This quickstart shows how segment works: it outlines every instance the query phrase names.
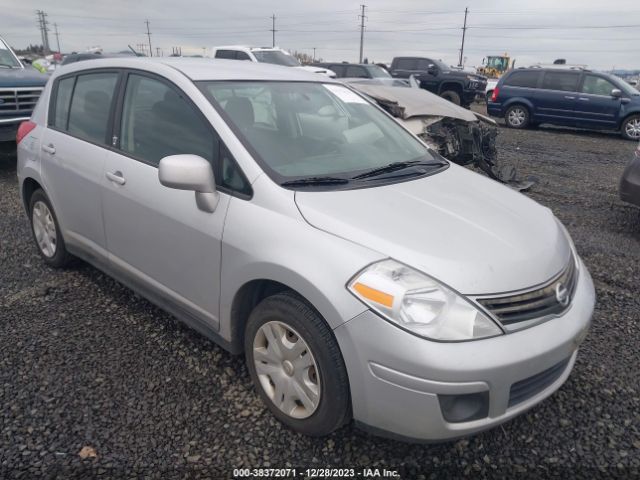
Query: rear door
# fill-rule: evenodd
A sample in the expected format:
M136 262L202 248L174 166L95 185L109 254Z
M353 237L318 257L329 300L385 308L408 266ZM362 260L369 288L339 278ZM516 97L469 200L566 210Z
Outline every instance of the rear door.
M235 171L235 163L206 118L184 93L171 83L154 75L130 72L126 74L125 88L117 110L114 133L115 149L109 153L105 162L103 209L107 246L112 267L130 283L153 292L214 329L218 328L218 310L220 286L220 257L223 226L230 198L227 182L243 183L243 177ZM213 213L197 209L194 192L172 189L161 185L158 179L158 166L161 158L176 154L195 154L211 161L220 192L219 204Z
M346 69L346 78L370 78L370 75L364 67L357 65L349 65Z
M538 93L535 100L536 112L535 116L537 121L569 126L576 126L575 110L578 94L578 87L581 73L573 71L547 70L543 74L541 89Z
M45 186L58 216L66 241L71 248L75 246L91 256L106 260L105 243L100 190L102 183L104 164L107 154L115 93L120 77L120 72L116 70L95 70L59 78L54 82L47 127L42 140L42 167Z
M622 103L620 98L611 96L612 89L619 88L602 76L590 73L585 73L582 81L580 90L575 107L575 113L577 125L581 127L590 128L617 129L617 120Z

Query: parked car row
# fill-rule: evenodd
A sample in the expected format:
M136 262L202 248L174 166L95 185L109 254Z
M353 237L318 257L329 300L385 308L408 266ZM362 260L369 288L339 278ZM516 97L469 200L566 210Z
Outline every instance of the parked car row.
M512 190L448 161L414 135L409 127L415 105L391 101L389 92L358 85L360 91L326 76L273 65L183 58L132 59L107 58L69 64L52 75L32 116L18 131L18 182L36 246L45 264L61 268L78 256L124 283L232 352L244 354L256 390L271 412L292 430L311 435L325 435L352 420L373 433L414 440L443 440L485 430L520 414L556 391L569 376L591 321L595 299L593 283L568 234L549 209ZM394 119L379 106L405 109L404 123Z

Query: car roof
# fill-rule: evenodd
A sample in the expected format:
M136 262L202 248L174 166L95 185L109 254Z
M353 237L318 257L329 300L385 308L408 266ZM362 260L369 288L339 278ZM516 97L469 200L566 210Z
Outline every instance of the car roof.
M137 57L122 58L112 57L72 63L55 71L55 76L91 69L102 68L123 68L140 69L161 74L171 70L178 71L193 81L216 80L248 80L297 81L331 83L339 83L325 76L295 68L263 63L221 59L200 58L162 57Z

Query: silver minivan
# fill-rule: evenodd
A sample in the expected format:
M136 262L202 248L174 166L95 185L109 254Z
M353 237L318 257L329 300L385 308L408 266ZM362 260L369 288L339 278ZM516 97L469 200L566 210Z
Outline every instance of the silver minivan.
M474 433L513 418L553 393L567 380L591 321L595 299L593 283L566 230L549 210L507 187L446 161L373 103L347 86L313 74L282 67L221 60L116 58L82 62L59 69L51 78L30 121L22 124L18 134L18 180L37 248L47 264L60 268L77 256L118 279L233 353L244 353L257 392L276 417L297 432L324 436L350 421L375 433L410 440L441 440Z

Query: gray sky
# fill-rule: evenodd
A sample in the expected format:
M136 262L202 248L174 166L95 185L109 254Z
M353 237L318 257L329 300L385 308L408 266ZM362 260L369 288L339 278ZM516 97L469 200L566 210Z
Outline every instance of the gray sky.
M78 0L3 0L0 34L15 48L41 42L34 10L39 9L46 11L53 31L53 22L58 24L62 52L82 51L91 46L101 46L106 51L118 51L147 41L144 20L150 19L152 48L161 47L167 56L173 46L182 46L184 53L202 53L202 47L230 44L271 46L271 15L276 14L276 45L312 54L315 46L317 56L330 61L357 61L359 49L359 10L361 1L329 0L276 0L269 2L262 0L111 0L95 2ZM457 64L465 6L469 7L467 39L465 45L466 66L478 66L484 56L508 52L519 66L565 58L571 63L584 64L597 69L640 68L640 3L636 0L539 0L535 2L515 0L451 0L438 2L421 0L364 0L367 4L364 54L370 60L388 62L395 55L426 55L439 58L450 64ZM53 49L57 43L52 31L48 35Z

